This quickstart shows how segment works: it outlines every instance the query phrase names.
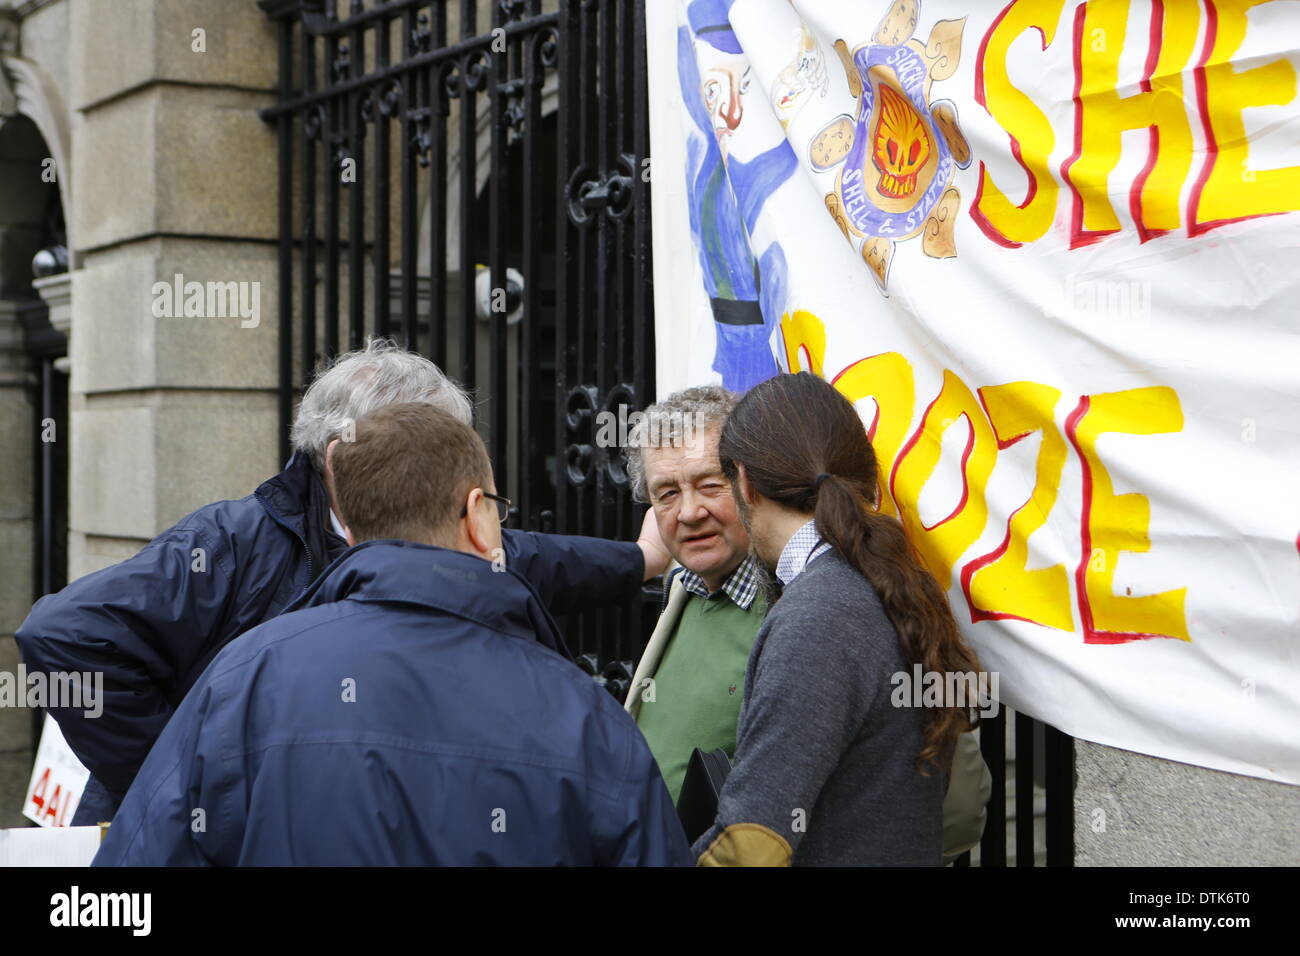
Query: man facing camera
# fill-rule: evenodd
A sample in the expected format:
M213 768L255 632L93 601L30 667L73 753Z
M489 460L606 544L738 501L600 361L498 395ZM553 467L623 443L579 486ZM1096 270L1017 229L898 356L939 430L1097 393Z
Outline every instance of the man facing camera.
M218 654L172 718L142 767L96 857L96 865L688 864L692 860L663 781L641 736L610 695L555 650L563 645L543 602L528 580L501 562L501 521L510 503L497 495L484 445L471 427L424 403L383 406L357 423L355 442L331 443L326 464L350 549L284 614L237 639Z
M650 407L629 441L628 468L635 498L649 501L666 549L681 566L671 577L665 609L640 660L626 699L626 709L636 720L655 755L674 801L678 798L691 753L696 746L707 752L720 748L733 757L748 657L767 608L756 558L749 556L750 541L739 519L729 483L722 473L717 451L720 428L736 400L732 393L716 385L683 390Z

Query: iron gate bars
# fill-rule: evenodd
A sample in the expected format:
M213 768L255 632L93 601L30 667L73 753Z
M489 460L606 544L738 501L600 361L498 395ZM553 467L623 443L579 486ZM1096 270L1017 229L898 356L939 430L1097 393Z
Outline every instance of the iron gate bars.
M372 335L389 336L425 355L475 393L498 484L518 505L509 522L515 527L631 539L640 521L630 497L620 450L597 441L601 413L631 412L653 397L653 337L648 176L641 175L649 149L643 0L258 0L278 26L279 100L260 115L276 127L279 153L279 405L281 454L286 459L294 398L317 365ZM648 632L638 607L562 621L570 644L603 660L636 658Z

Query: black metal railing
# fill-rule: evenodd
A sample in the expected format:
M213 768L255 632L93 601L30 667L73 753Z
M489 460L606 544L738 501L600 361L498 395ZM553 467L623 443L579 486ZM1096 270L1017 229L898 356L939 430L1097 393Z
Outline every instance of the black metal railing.
M598 414L652 401L654 366L648 181L636 174L649 151L643 0L259 0L279 29L279 101L260 114L277 129L279 156L279 404L282 460L288 453L288 426L304 381L320 363L372 336L389 336L427 356L477 395L480 427L493 459L498 484L516 503L512 527L632 539L639 524L618 450L596 441ZM633 606L562 621L570 645L606 661L636 657L645 638L646 613Z
M35 394L32 406L33 524L33 600L58 591L67 584L68 502L68 481L70 434L66 336L49 325L47 305L38 298L19 313L25 332L25 348L35 374ZM33 753L38 745L45 712L43 708L32 708L31 738Z
M980 747L992 774L992 787L984 835L978 848L957 859L955 866L1073 866L1074 849L1074 752L1072 736L1003 705L995 716L980 719Z

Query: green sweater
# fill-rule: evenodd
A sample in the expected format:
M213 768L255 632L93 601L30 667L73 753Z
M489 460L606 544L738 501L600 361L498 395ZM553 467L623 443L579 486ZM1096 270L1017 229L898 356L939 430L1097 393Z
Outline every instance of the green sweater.
M767 609L760 593L745 610L720 591L708 599L692 594L688 597L673 634L654 674L653 700L642 699L636 719L657 761L674 803L678 797L692 750L696 747L708 752L721 747L730 758L734 756L737 726L749 654Z

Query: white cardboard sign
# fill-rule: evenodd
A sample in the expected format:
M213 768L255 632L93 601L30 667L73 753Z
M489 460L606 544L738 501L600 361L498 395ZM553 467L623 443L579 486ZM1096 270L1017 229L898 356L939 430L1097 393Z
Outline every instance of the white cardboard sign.
M89 777L89 772L70 748L55 721L47 713L37 752L32 775L24 800L23 815L43 827L69 827Z

